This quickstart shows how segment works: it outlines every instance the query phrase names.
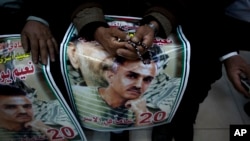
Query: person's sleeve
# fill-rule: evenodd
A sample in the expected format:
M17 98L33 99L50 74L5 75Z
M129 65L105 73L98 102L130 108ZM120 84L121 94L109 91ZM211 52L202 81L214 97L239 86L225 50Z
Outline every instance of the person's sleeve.
M33 16L29 16L27 19L27 21L37 21L44 24L44 25L49 26L49 23L45 20L39 17Z
M73 23L76 28L78 32L79 36L85 37L88 40L94 40L94 34L96 29L101 26L105 27L109 27L110 26L106 23L103 11L101 6L97 3L85 3L81 5L74 11L72 18Z
M174 16L171 12L166 9L162 7L150 7L152 8L148 9L145 15L141 21L141 24L147 24L151 21L156 21L160 26L158 33L158 36L165 37L167 37L172 31L176 26L176 21Z
M220 57L220 61L222 62L227 59L233 56L238 55L238 52L236 51L232 52L229 53L224 55L225 56Z
M50 0L24 0L24 4L27 9L28 9L29 13L28 21L29 20L34 20L39 21L43 23L45 23L47 22L49 25L56 23L58 24L57 20L58 21L64 21L59 19L65 18L63 19L69 19L70 21L70 17L73 12L73 9L75 9L77 3L73 1L73 2L68 1L70 0L62 0L57 2L53 2ZM47 21L45 22L43 21Z
M102 9L97 7L92 7L90 8L86 8L81 11L77 14L73 20L73 22L76 28L79 33L79 35L84 37L88 40L93 40L94 38L94 33L97 28L101 26L105 27L109 27L110 26L106 23L104 15Z
M48 24L54 19L52 18L59 15L54 14L57 13L54 6L47 0L35 0L37 1L31 0L24 0L24 3L29 10L29 15L30 15L27 20L33 20L41 22ZM45 21L47 22L42 22ZM54 11L56 12L53 12Z

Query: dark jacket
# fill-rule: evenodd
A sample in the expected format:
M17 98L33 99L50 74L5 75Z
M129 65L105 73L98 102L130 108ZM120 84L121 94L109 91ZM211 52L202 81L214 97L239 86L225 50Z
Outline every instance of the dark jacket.
M3 2L0 3L3 5L0 5L0 15L1 19L0 34L19 34L25 23L27 15L28 15L27 8L22 1L15 1L17 2L12 1L10 2L6 1L5 3Z
M224 7L231 2L226 1L208 0L204 1L186 0L167 0L163 1L161 0L143 1L145 2L137 1L133 1L119 2L99 0L99 4L94 4L92 3L80 5L73 16L73 20L79 32L83 34L86 33L94 34L95 29L99 26L107 26L104 19L101 15L102 14L128 16L136 16L143 17L145 23L146 22L154 18L161 25L160 30L166 34L160 34L166 36L170 33L165 31L173 31L177 25L181 25L183 31L191 46L190 71L187 85L183 99L174 119L179 123L194 122L196 115L198 111L199 103L203 101L211 87L211 84L221 77L221 70L222 64L219 59L221 57L226 54L237 50L233 47L223 46L222 37L223 39L223 32L221 28L223 25ZM92 14L90 10L84 14L84 10L95 7L103 9L93 15L95 16L90 16ZM183 118L183 114L190 113L190 116ZM172 25L165 24L164 22L168 21ZM156 15L161 15L160 18ZM84 17L90 18L88 20ZM88 34L87 36L92 36ZM158 14L151 14L156 13Z
M205 46L212 48L214 47L215 51L212 56L220 57L234 50L230 48L225 48L221 49L216 42L212 40L216 38L214 37L220 35L219 31L222 23L222 18L224 14L224 7L232 2L233 0L216 1L214 0L206 1L184 0L168 0L164 1L160 0L134 1L130 0L119 2L99 0L94 0L90 1L84 1L87 3L78 4L79 6L74 15L72 19L80 33L84 33L81 31L85 31L85 33L93 33L95 29L99 26L106 26L103 17L97 16L98 13L94 16L90 14L84 14L89 16L83 18L77 14L87 8L95 7L99 7L103 10L102 14L111 15L131 16L140 17L144 17L145 21L146 22L150 20L155 19L160 23L161 27L160 31L165 31L164 33L160 32L159 34L164 37L168 35L170 30L171 31L178 25L182 25L185 33L189 40L195 39L200 41L200 45L203 50ZM156 12L161 14L168 20L171 25L166 24L169 22L164 22L164 18L155 16L149 16L152 12ZM79 22L79 19L83 20ZM202 52L199 53L202 54Z
M69 26L71 22L70 16L72 15L73 10L77 9L76 8L77 3L72 0L63 0L59 1L47 0L23 0L29 14L29 16L34 16L39 17L43 19L49 23L50 29L52 32L52 33L59 43L60 43L65 34L67 29Z

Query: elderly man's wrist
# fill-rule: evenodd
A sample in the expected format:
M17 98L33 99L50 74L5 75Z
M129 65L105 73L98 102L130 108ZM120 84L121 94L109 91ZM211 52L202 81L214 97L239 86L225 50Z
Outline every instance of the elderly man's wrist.
M156 35L157 34L159 30L159 26L157 22L153 21L152 21L147 24L147 25L154 30L154 34Z

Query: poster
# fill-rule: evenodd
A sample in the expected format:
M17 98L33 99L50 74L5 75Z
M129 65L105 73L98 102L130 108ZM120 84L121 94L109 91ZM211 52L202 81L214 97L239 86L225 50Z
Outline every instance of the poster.
M60 52L61 68L72 106L75 113L83 127L94 130L101 131L109 131L130 130L150 127L170 122L173 117L181 99L186 86L189 70L189 64L190 50L189 43L183 34L180 26L166 39L155 37L153 46L147 56L150 56L150 64L145 64L141 61L128 61L124 58L110 55L97 41L88 41L81 37L79 37L75 27L72 23L68 29L60 48ZM138 22L141 18L133 17L129 17L106 15L107 23L112 27L118 28L129 34L133 34L138 26Z
M11 35L1 35L0 38L0 114L1 112L0 121L0 136L2 141L85 141L86 139L81 127L60 92L52 78L49 68L49 63L47 66L39 64L33 64L30 53L25 53L21 45L21 39L19 34L13 34Z

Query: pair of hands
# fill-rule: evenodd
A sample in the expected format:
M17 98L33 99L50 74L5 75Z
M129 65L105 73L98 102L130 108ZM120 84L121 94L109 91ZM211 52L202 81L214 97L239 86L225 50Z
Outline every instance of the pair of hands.
M33 63L37 64L40 60L41 62L41 63L46 65L48 62L48 57L50 57L50 59L53 63L55 60L55 55L57 55L59 51L57 42L53 36L51 32L49 27L46 25L37 21L28 21L25 25L21 33L21 42L25 52L31 52L32 56L32 59Z
M153 44L154 38L154 34L155 34L153 29L146 25L141 25L143 26L139 26L134 35L135 36L130 36L126 33L122 31L117 28L109 28L101 27L97 28L97 29L94 35L95 40L99 42L112 56L117 55L121 56L127 59L134 60L138 58L137 50L130 43L129 45L129 41L132 41L134 43L138 43L140 42L145 45L146 46L141 46L137 46L140 53L140 54L144 54Z
M116 28L110 28L98 27L94 35L95 39L112 55L118 55L132 60L138 58L138 54L136 52L135 48L130 44L126 41L131 41L136 43L140 42L144 44L145 46L150 47L152 46L154 39L154 30L146 25L144 25L139 27L136 31L135 36L131 37L126 33ZM49 27L37 21L28 21L25 25L21 33L21 41L25 52L31 52L32 56L32 60L36 65L40 60L41 63L46 65L48 62L48 56L53 63L55 60L55 55L57 55L59 51L58 44L51 32ZM145 47L139 45L138 49L141 55L147 51ZM117 40L117 39L123 40L121 42Z
M242 78L240 77L243 73L249 80L250 78L250 64L246 64L248 63L239 55L237 55L229 58L224 62L227 74L228 77L231 82L236 89L237 90L245 96L249 98L250 98L250 93L246 90L245 89L242 85L240 79Z

